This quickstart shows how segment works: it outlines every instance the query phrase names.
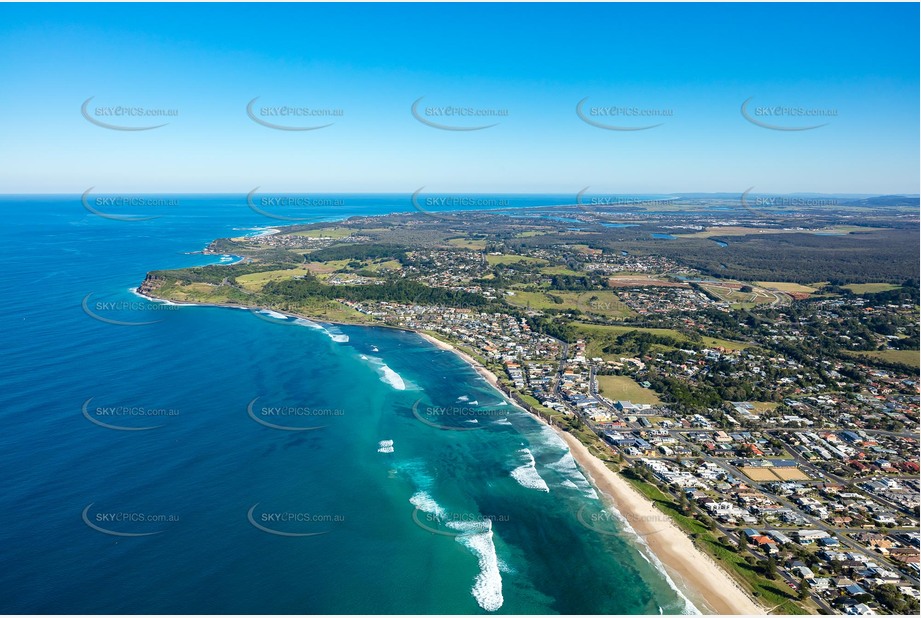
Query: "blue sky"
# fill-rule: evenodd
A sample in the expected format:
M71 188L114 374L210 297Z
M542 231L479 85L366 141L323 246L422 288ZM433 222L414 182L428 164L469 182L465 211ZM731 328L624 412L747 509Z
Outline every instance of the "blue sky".
M584 188L627 193L734 191L857 193L919 193L919 8L917 4L688 4L264 5L0 5L0 193L78 193L93 185L101 192L245 192L259 185L266 191L411 192L424 184L431 191L534 193L571 193ZM287 126L335 123L315 131L282 131L261 126L246 116L246 104L259 96L256 108L286 106L342 110L338 118L261 118ZM118 106L176 109L179 115L168 119L104 118L95 109ZM506 111L506 117L483 119L426 116L426 109L447 106ZM97 126L81 116L81 104L91 96L90 117L122 126L170 124L150 131L116 131ZM670 117L591 116L593 107L671 111ZM423 124L409 110L421 96L420 116L455 128L500 123L478 131L445 131ZM641 131L614 131L591 126L576 115L576 104L587 97L582 112L599 122L620 127L661 126ZM744 119L739 107L750 97L749 116L787 129L828 123L804 132L771 130ZM835 112L822 118L761 113L775 106Z

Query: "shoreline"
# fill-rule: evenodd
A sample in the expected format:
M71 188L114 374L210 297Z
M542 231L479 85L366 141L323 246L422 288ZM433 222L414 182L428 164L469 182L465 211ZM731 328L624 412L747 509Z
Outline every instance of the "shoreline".
M253 313L264 311L272 311L289 317L300 318L314 322L346 326L354 326L388 328L410 332L418 332L412 330L381 323L346 322L302 314L288 310L282 311L274 308L224 303L211 303L192 301L175 301L153 295L144 291L140 287L128 288L131 293L149 300L155 302L178 306L188 306L235 309L243 310Z
M686 596L697 609L721 615L765 615L767 611L749 596L730 575L703 551L695 547L689 536L651 502L589 451L575 436L555 426L512 399L501 387L497 376L468 354L449 343L441 340L426 332L392 326L331 321L292 313L285 314L314 321L351 326L378 326L413 333L439 349L451 352L466 363L513 404L555 431L566 444L574 458L593 486L610 500L616 509L626 520L673 580L680 593ZM266 310L258 307L212 303L181 303L187 305L243 309L252 312ZM167 299L159 298L135 288L133 293L157 302L174 303Z
M709 610L719 615L764 615L768 612L748 595L730 575L708 555L694 545L691 538L649 500L595 456L574 436L551 425L568 446L574 458L596 488L610 499L617 511L621 514L659 560L678 586L700 611Z
M709 556L695 546L689 536L651 502L589 451L575 436L547 422L543 418L528 411L530 415L553 429L566 444L574 458L593 486L608 498L662 565L677 587L698 610L711 612L720 615L765 615L768 611L749 596L733 578ZM469 355L450 344L423 332L413 331L434 346L454 353L472 367L493 386L505 394L498 386L498 378Z
M472 357L458 348L427 333L419 331L410 331L418 335L436 347L443 350L452 352L466 362L482 377L492 386L504 394L499 385L499 381L497 376Z

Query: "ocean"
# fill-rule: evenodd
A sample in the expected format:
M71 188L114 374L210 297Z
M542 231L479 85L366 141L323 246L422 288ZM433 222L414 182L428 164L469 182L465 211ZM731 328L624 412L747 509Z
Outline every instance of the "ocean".
M605 506L554 432L509 403L462 360L410 333L391 329L325 324L265 312L152 303L132 293L149 270L232 262L234 257L195 254L214 238L257 233L284 223L249 209L243 196L176 196L152 206L98 202L100 212L157 216L146 220L115 220L87 211L79 196L1 197L6 233L0 256L2 274L0 396L0 463L5 479L0 497L0 609L5 613L398 613L421 614L500 613L671 614L696 612L625 523ZM341 196L339 200L301 215L316 221L411 210L407 196ZM559 197L510 197L509 207L559 203Z

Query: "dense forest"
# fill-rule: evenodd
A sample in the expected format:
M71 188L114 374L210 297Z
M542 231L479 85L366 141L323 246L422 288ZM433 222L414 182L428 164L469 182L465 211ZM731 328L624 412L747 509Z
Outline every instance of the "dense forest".
M822 281L837 280L843 283L889 282L898 283L917 276L917 260L919 245L917 229L887 229L843 235L824 235L805 233L780 233L757 235L713 237L728 244L721 248L713 240L685 238L659 241L651 247L649 241L621 242L610 248L645 254L653 253L677 260L712 276L750 281L786 281L806 284Z
M208 283L214 285L218 285L225 281L232 283L236 282L235 277L243 275L278 269L291 268L291 264L284 264L253 262L232 264L219 264L172 270L165 270L151 271L147 277L154 280L160 279L173 280L183 284L197 282Z
M308 253L304 256L307 261L314 262L319 262L339 260L372 260L385 258L398 260L402 262L406 259L407 248L398 245L382 244L361 244L354 243L335 245Z
M631 255L659 255L700 270L709 276L747 281L785 281L805 284L839 279L844 284L878 282L900 283L908 278L917 278L917 257L921 249L917 224L909 222L895 222L884 228L838 234L828 234L788 231L768 227L769 233L760 233L756 228L748 235L715 235L709 238L681 237L682 231L656 224L646 223L627 228L605 228L601 231L552 233L525 239L528 247L552 248L575 243L582 243L611 255L626 251ZM653 232L674 234L674 239L654 239L650 237ZM806 221L797 221L796 225L807 225Z
M455 307L470 307L485 308L492 302L481 295L435 287L403 279L388 281L376 285L338 286L327 285L310 275L306 275L302 278L268 282L263 289L264 294L295 302L319 298L358 301L381 301L425 305L443 305Z

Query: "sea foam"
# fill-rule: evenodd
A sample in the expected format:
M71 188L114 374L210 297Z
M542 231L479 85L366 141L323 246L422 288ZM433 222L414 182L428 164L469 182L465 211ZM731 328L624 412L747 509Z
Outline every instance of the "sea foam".
M571 452L567 450L558 461L547 465L566 479L561 484L573 488L577 488L583 492L583 494L592 499L598 499L598 495L594 488L579 468Z
M382 380L397 390L406 390L406 386L404 381L401 376L384 363L379 367L382 374Z
M434 515L440 519L445 517L445 511L427 492L419 490L410 499L411 504L421 511Z
M258 311L258 313L277 319L285 320L289 317L284 314L272 310L265 309Z
M549 488L545 480L541 477L536 468L536 463L532 453L529 449L525 448L518 451L527 457L528 462L512 470L511 475L520 485L526 488L549 492Z
M132 287L127 290L132 294L153 303L169 306L198 306L198 303L180 303L164 299L155 298L149 297L139 292L137 287Z
M496 611L501 608L504 602L502 591L502 581L500 563L494 541L491 520L485 519L481 521L447 521L446 526L460 532L455 539L477 557L480 571L475 578L471 593L480 607L487 611ZM419 510L433 515L440 520L447 520L447 512L427 492L419 490L410 499L410 503Z
M303 326L314 329L326 331L325 330L322 325L307 319L303 318L298 318L293 322L298 325Z
M298 325L322 331L326 335L335 342L340 343L349 343L349 336L336 331L332 331L317 323L305 318L298 318L293 322Z
M396 390L403 391L407 389L407 385L401 376L387 365L382 359L375 357L371 357L364 355L359 355L361 359L366 361L373 366L378 373L382 382L386 383Z
M487 611L496 611L501 608L504 602L502 590L502 580L498 556L493 538L491 527L488 531L475 534L458 536L456 540L475 554L478 559L480 571L476 577L471 592L479 606Z
M678 596L684 603L682 614L687 615L698 615L702 613L681 590L672 579L664 565L651 549L645 539L637 533L628 520L616 508L608 507L608 512L616 518L623 529L631 535L636 543L639 554L659 572L662 574L669 586Z

